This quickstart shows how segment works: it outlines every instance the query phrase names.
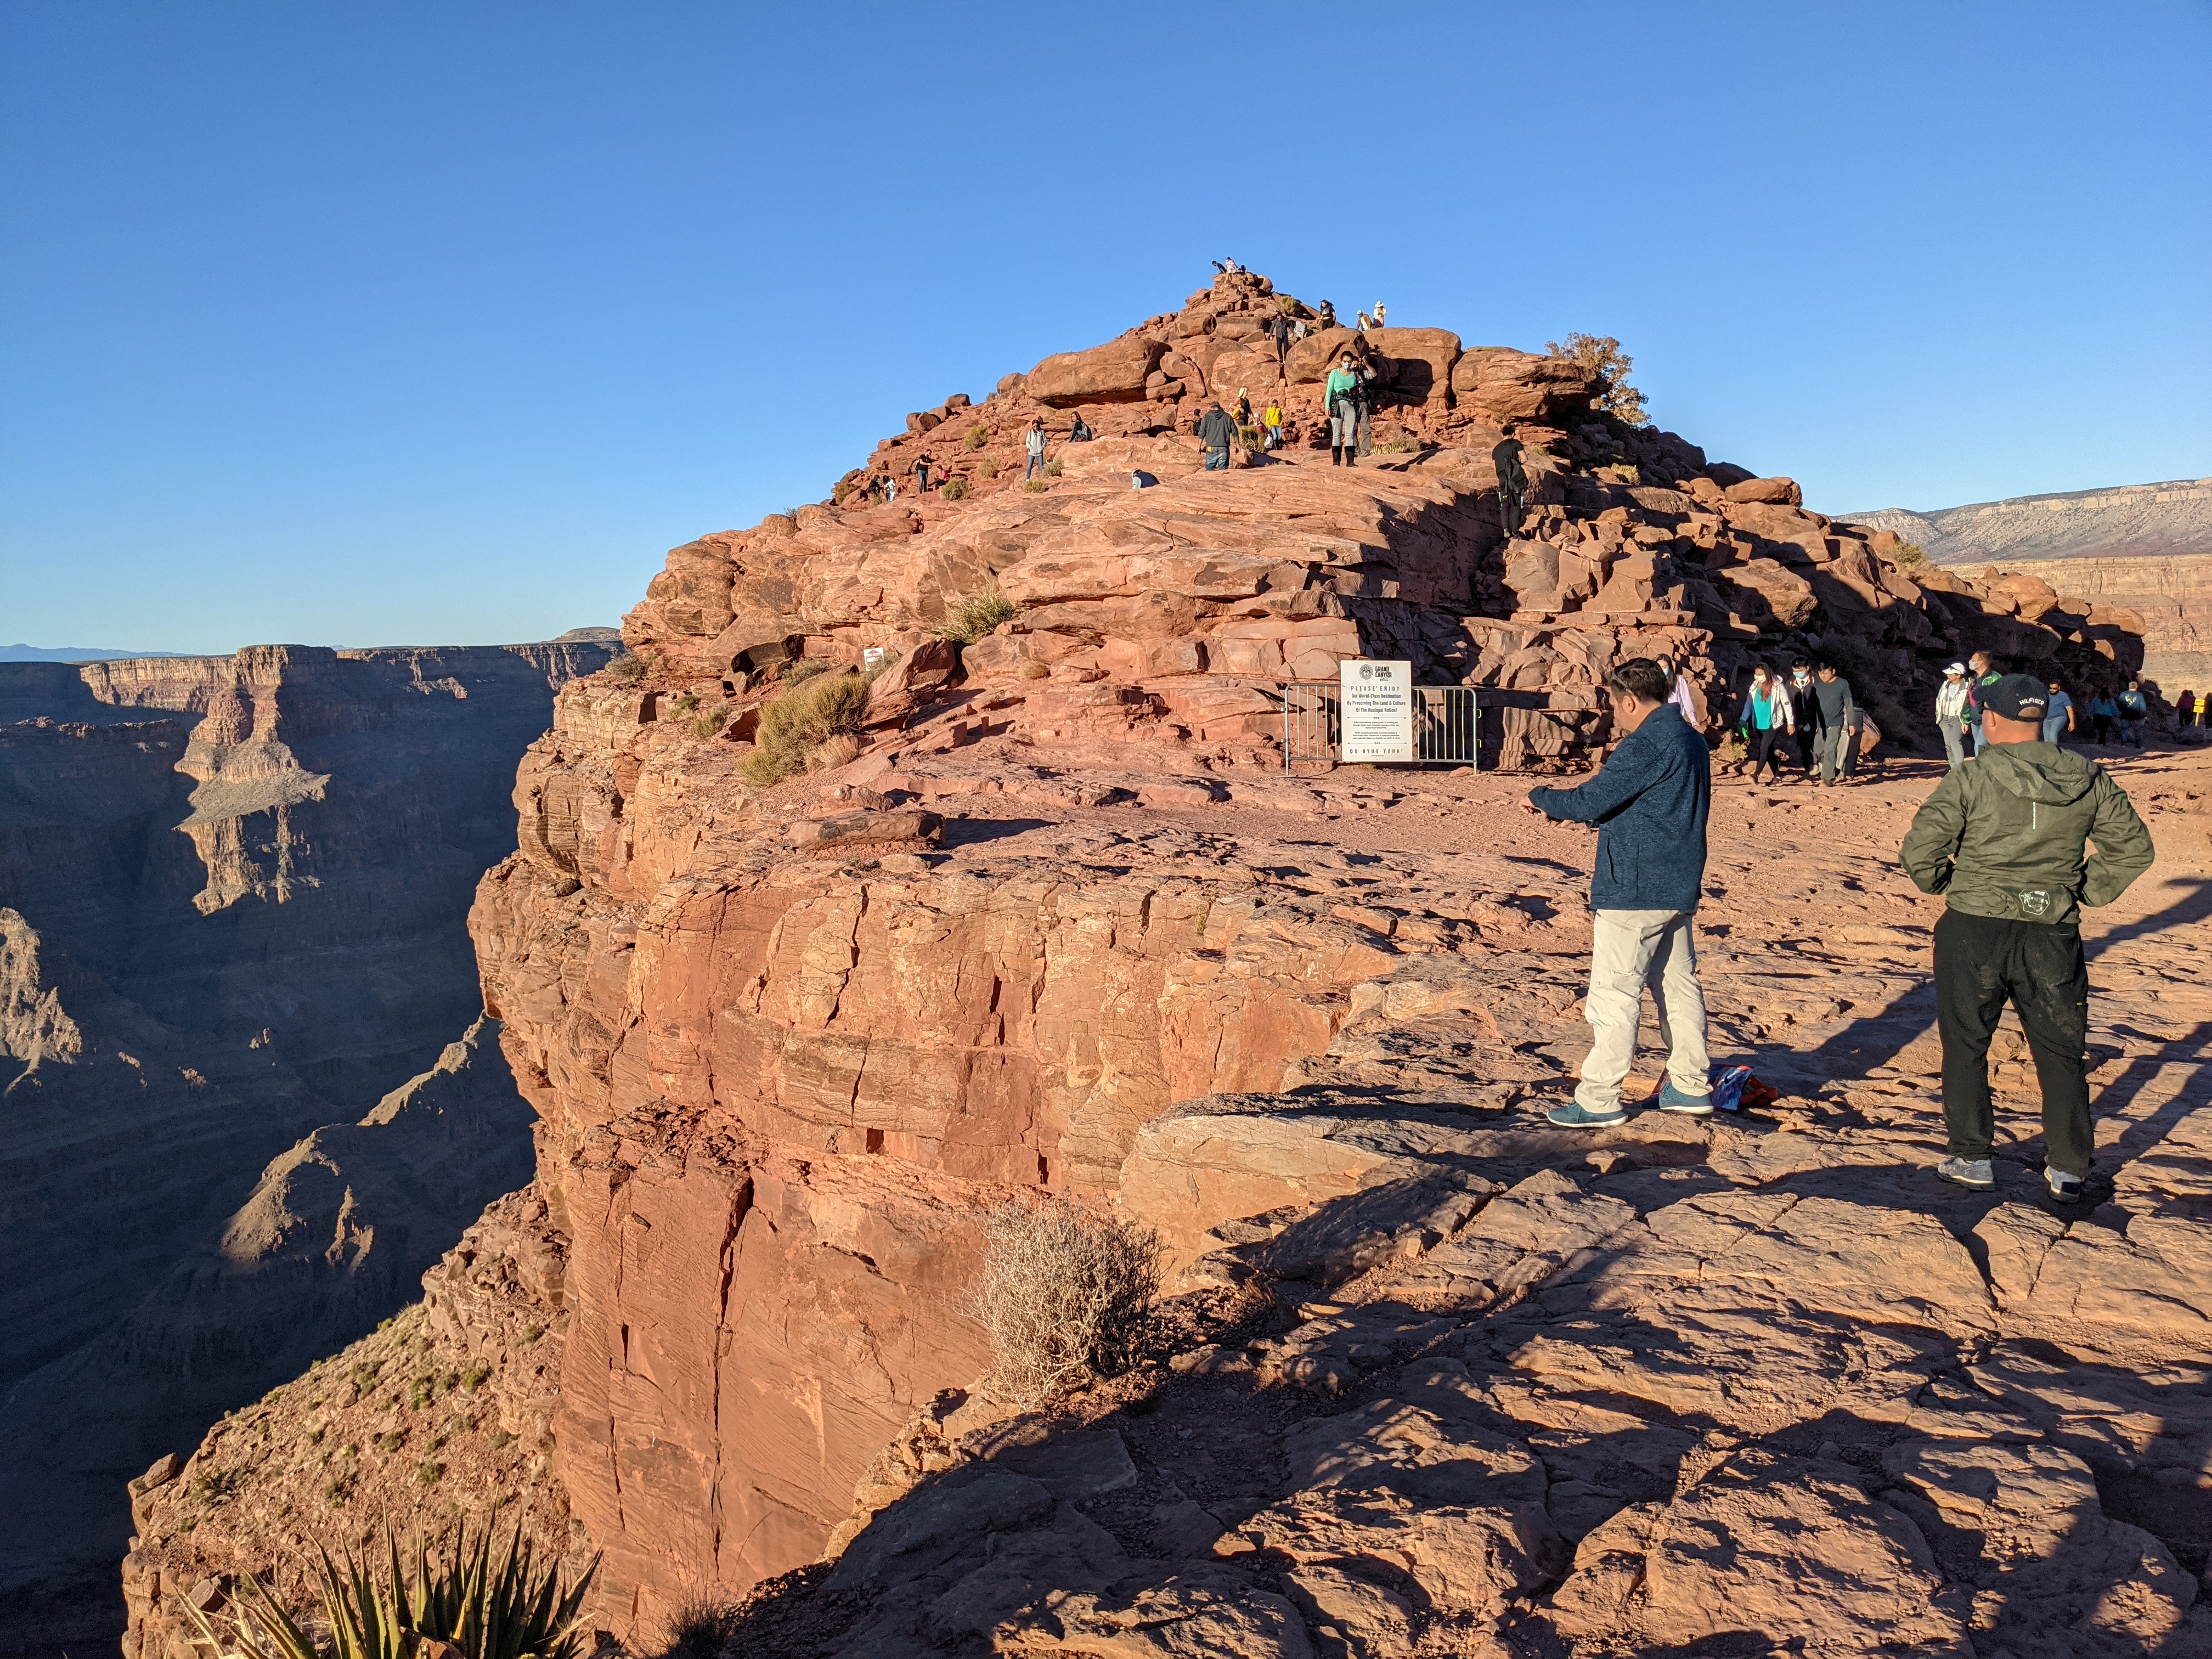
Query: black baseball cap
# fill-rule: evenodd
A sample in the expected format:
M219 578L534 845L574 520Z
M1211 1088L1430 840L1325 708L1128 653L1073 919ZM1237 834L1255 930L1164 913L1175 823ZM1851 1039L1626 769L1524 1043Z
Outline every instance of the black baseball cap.
M1985 708L2008 719L2039 722L2045 716L2048 707L2049 691L2045 685L2033 677L2021 674L2008 674L1998 679L1986 692L1984 702Z

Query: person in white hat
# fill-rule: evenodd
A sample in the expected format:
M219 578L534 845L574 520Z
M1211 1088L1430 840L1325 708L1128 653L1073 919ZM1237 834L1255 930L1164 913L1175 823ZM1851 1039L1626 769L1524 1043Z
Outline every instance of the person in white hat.
M1943 683L1938 689L1936 703L1936 720L1950 770L1955 772L1965 764L1964 743L1967 725L1968 685L1966 664L1955 662L1947 667Z

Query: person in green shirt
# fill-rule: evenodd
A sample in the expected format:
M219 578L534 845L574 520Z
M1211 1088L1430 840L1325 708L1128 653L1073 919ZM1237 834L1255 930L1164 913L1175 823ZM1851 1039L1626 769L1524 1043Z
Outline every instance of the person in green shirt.
M1324 386L1324 406L1330 421L1333 465L1341 465L1356 459L1360 405L1364 401L1364 378L1349 352L1342 355L1338 366L1328 374Z
M2085 1061L2088 981L2078 923L2079 905L2109 905L2154 862L2154 846L2126 793L2093 761L2042 739L2051 693L2033 676L2006 675L1984 688L1980 705L1984 750L1973 763L1948 775L1920 808L1899 848L1904 871L1923 892L1943 894L1947 908L1934 931L1934 965L1949 1156L1936 1170L1940 1178L1979 1191L1994 1188L1993 1118L1985 1055L2008 1001L2017 1010L2041 1085L2046 1182L2055 1199L2081 1200L2094 1147Z

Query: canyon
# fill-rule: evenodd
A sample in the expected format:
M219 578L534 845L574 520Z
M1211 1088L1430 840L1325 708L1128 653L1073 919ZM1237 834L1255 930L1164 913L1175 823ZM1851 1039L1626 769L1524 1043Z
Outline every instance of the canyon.
M9 1127L0 1158L0 1233L7 1247L0 1375L11 1432L0 1455L0 1615L15 1652L110 1632L122 1621L110 1563L129 1526L119 1485L153 1455L364 1331L410 1298L416 1279L490 1200L529 1178L531 1122L481 1012L465 919L471 883L514 843L507 781L516 757L548 725L556 688L611 660L617 646L584 641L507 647L350 651L262 646L231 656L0 664L0 1062Z
M2079 603L2123 605L2143 619L2144 671L2169 696L2212 686L2212 478L2020 497L1923 513L1892 509L1850 515L1855 521L1893 532L1945 566L1978 566L2041 580L2062 594L2083 596Z
M2005 1187L1972 1199L1936 1184L1927 900L1896 872L1894 842L1936 773L1929 703L1943 662L1977 647L2107 686L2142 665L2142 618L2021 577L1902 568L1895 532L1805 512L1796 484L1713 461L1680 435L1607 420L1588 368L1425 328L1319 331L1277 359L1265 328L1291 297L1240 271L1108 342L915 413L823 501L676 548L624 623L625 659L563 686L514 779L518 848L479 881L469 917L488 1018L536 1122L536 1173L423 1275L424 1299L139 1474L120 1577L133 1659L181 1659L184 1601L218 1608L243 1573L298 1593L304 1549L514 1514L574 1567L598 1558L597 1626L642 1654L698 1599L745 1598L737 1651L1267 1656L1738 1650L2188 1651L2202 1639L2212 1400L2202 1360L2212 1123L2199 1048L2207 789L2201 754L2114 760L2151 815L2161 862L2098 927L2101 1178L2086 1212L2040 1203L2031 1080L2016 1040L2001 1043ZM1882 728L1867 779L1841 794L1720 782L1700 942L1722 1052L1750 1060L1778 1097L1759 1114L1565 1136L1543 1123L1583 1056L1588 839L1516 811L1527 777L1585 769L1613 740L1599 688L1619 662L1664 653L1683 665L1717 733L1749 665L1816 649L1844 663ZM989 1206L1023 1197L1109 1206L1162 1238L1169 1292L1137 1369L1043 1409L998 1399L973 1298ZM1421 683L1474 690L1473 769L1328 767L1285 752L1286 686L1328 684L1350 659L1406 660ZM1241 390L1283 401L1291 443L1204 471L1195 419ZM1318 383L1346 351L1373 377L1372 453L1333 463ZM833 686L860 712L779 781L770 738L781 714ZM1498 464L1510 422L1528 477L1518 511L1502 501ZM1056 471L1019 477L1030 424L1045 423ZM951 483L884 501L922 462Z

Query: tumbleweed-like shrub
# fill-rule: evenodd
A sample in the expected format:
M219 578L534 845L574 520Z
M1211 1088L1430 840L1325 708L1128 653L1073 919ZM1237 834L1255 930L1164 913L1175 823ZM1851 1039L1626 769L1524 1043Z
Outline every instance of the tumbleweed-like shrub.
M848 672L819 674L787 690L762 705L753 752L745 758L741 769L748 781L763 788L807 769L809 756L838 735L859 732L868 702L869 683L858 673Z
M1115 1376L1133 1363L1158 1288L1160 1243L1151 1229L1079 1206L1064 1197L1057 1201L1014 1201L993 1208L985 1215L986 1254L975 1310L992 1339L995 1358L993 1385L1006 1397L1024 1403L1047 1400L1092 1378Z
M1000 593L988 591L964 597L951 608L945 623L935 629L938 636L963 646L974 644L1018 614L1017 607Z

